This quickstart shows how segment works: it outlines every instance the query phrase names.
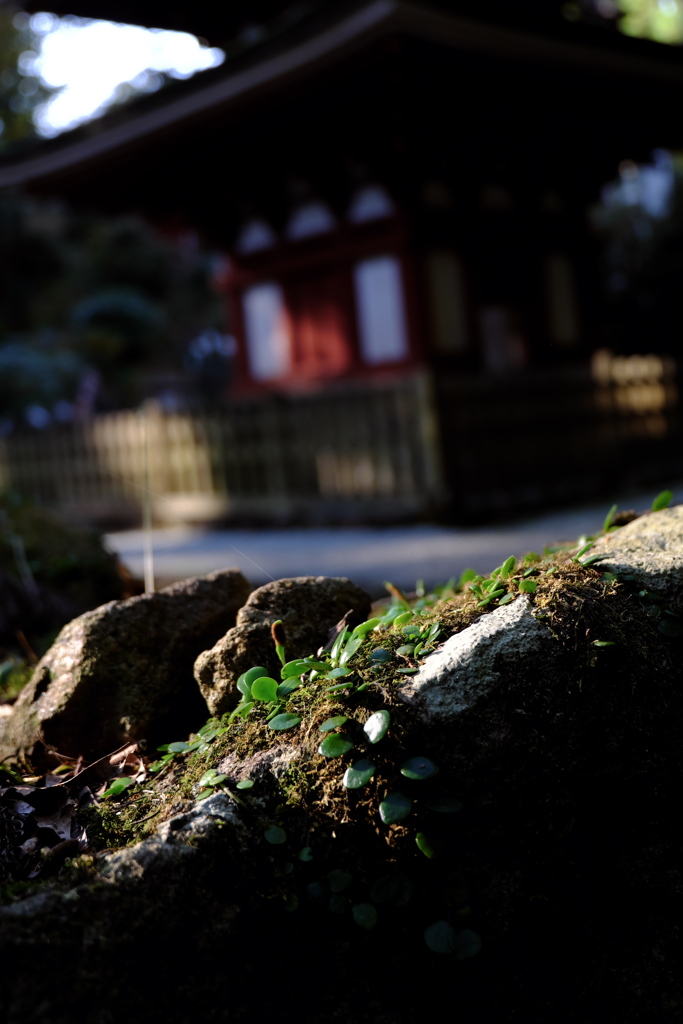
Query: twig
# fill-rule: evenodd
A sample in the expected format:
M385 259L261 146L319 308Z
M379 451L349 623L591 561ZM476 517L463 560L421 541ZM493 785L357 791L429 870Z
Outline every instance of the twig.
M22 630L17 629L15 632L16 637L26 656L30 664L34 666L38 663L38 658L31 646Z

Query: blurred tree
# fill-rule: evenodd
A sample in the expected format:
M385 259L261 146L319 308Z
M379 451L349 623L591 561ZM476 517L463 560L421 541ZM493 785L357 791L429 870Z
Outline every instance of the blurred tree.
M30 30L30 17L11 4L0 3L0 148L35 134L33 114L37 107L52 94L31 71L32 58L36 55L33 47L37 45L38 37Z
M683 40L683 5L680 0L618 0L617 6L621 15L618 28L627 35L649 38L657 42L668 44L681 44Z
M90 214L75 214L58 205L6 196L0 198L0 428L27 419L33 426L47 425L53 417L67 417L67 403L80 405L82 413L95 406L104 409L135 407L148 393L150 376L178 379L187 374L184 361L190 344L206 330L223 328L223 305L211 287L212 258L191 234L173 240L164 237L137 216L112 219Z

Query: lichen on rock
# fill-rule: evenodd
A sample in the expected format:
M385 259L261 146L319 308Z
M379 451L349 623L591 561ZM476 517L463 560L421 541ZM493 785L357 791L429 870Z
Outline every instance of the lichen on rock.
M561 656L561 650L547 626L535 618L532 602L528 596L520 595L515 601L484 615L466 629L447 640L438 651L426 659L419 672L399 688L398 695L415 709L417 714L430 719L447 721L462 713L499 687L504 688L507 678L513 677L522 663L531 666L540 654L544 661Z
M609 533L597 540L591 553L602 556L599 565L601 571L610 571L616 574L632 576L643 587L650 589L668 601L677 609L683 609L683 504L640 516L618 530Z

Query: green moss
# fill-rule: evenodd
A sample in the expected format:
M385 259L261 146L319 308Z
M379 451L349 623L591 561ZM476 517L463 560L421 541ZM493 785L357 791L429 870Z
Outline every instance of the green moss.
M6 702L14 700L28 682L33 672L33 667L24 661L14 658L0 665L0 701Z

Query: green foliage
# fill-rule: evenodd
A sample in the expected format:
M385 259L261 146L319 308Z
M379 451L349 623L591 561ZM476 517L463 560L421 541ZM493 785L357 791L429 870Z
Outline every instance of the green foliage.
M463 929L457 933L449 921L440 920L427 927L424 933L425 942L432 951L442 954L455 954L456 959L463 960L474 956L481 950L481 939L479 935L469 929Z
M17 658L10 658L0 663L0 701L7 702L15 699L29 680L33 672L33 667L24 661Z
M278 694L278 685L275 679L267 676L263 676L256 679L251 686L251 695L253 700L264 702L276 701Z
M457 948L457 940L455 930L449 922L444 920L440 920L427 927L424 933L425 942L432 951L443 954L454 953Z
M381 710L372 714L365 724L363 730L368 740L372 744L378 744L386 735L389 728L391 718L390 713L386 710Z
M102 799L121 795L129 787L134 783L134 779L127 777L115 779L102 794Z
M455 813L461 810L463 806L460 800L446 796L435 796L430 798L426 801L426 805L432 810L438 813Z
M344 724L348 720L348 716L340 715L326 720L319 728L319 732L326 732L336 728Z
M411 757L401 765L401 773L408 778L415 780L427 780L436 776L439 771L438 767L428 758L422 757Z
M319 752L326 757L330 758L342 756L352 750L354 745L348 738L338 733L330 733L320 744L318 748Z
M208 326L223 324L223 310L210 285L211 264L207 253L198 253L194 258L157 234L138 217L112 218L70 214L57 206L6 195L0 197L0 417L21 425L27 406L38 405L51 413L57 401L75 402L86 370L99 376L100 404L106 408L136 407L144 396L142 374L151 370L182 374L188 345Z
M380 817L383 823L387 825L393 824L403 820L410 814L412 807L412 800L399 792L393 792L380 802L379 809Z
M375 772L376 766L370 759L360 759L351 766L347 768L343 778L343 784L346 789L356 789L364 787L371 779Z
M275 716L269 723L269 729L276 731L286 731L299 725L302 717L292 714L283 713Z
M3 3L0 7L0 149L18 141L35 136L33 113L39 105L47 100L54 90L45 87L37 76L30 73L30 58L40 43L40 37L31 30L29 16L17 12L15 5Z
M440 852L437 844L434 844L426 834L422 832L418 832L416 835L416 844L422 853L429 859L434 859L438 854Z
M334 869L329 872L327 877L330 888L333 893L338 893L343 891L349 887L352 881L352 875L347 872L340 869Z
M608 512L603 525L603 533L607 533L612 527L613 519L617 512L618 508L617 504L613 504Z
M50 599L45 601L33 595L17 612L20 621L13 620L10 606L5 609L9 635L0 636L0 643L13 647L16 642L15 629L22 629L39 655L50 644L58 631L66 622L85 611L122 596L122 584L116 556L106 549L101 536L97 531L67 524L15 493L0 490L0 575L20 583L24 592L29 594L37 588L51 591Z
M366 903L360 903L352 906L352 913L355 923L366 930L371 930L376 926L378 919L378 914L376 909L372 904Z
M651 510L656 512L668 507L672 501L673 495L670 490L664 490L656 496L652 503Z

